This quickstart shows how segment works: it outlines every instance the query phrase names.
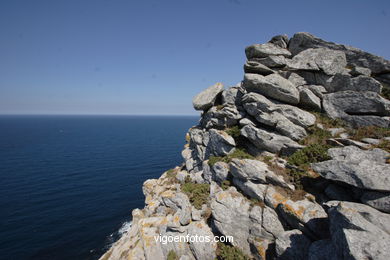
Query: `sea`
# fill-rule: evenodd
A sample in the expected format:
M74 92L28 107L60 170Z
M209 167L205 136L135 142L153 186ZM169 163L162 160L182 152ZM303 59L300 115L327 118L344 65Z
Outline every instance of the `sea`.
M37 259L41 260L74 259L97 259L122 235L131 227L131 210L144 207L144 196L142 192L142 185L145 180L158 177L165 171L182 163L181 152L185 143L185 134L190 127L197 124L198 117L191 116L44 116L0 116L0 259L9 260Z

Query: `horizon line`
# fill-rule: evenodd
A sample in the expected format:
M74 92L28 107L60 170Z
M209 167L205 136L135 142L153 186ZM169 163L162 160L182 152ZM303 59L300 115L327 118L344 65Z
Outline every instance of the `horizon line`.
M53 114L47 113L33 113L35 114L29 113L0 113L0 116L195 116L193 117L198 116L200 115L192 114L103 114L105 113L99 114L75 114L51 113Z

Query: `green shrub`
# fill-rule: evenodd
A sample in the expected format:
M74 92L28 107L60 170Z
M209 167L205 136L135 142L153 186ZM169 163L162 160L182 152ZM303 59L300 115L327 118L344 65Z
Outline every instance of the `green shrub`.
M231 182L228 180L224 180L221 184L221 188L224 190L228 189L231 185Z
M179 258L175 252L176 251L170 250L167 256L167 260L178 260Z
M381 94L383 97L389 100L390 100L390 87L383 87Z
M239 137L240 135L240 130L239 126L235 125L237 126L234 126L225 130L225 132L231 136L235 139Z
M289 157L288 158L288 163L300 167L306 167L311 163L313 163L327 160L331 159L327 153L329 146L324 145L320 144L312 144L302 149L297 151Z
M175 169L169 169L166 173L169 178L170 176L170 178L175 176L176 172Z
M216 259L221 260L249 260L250 258L242 252L239 248L223 244L224 243L218 243L217 254L217 255Z
M186 180L186 181L181 187L182 191L187 195L192 205L197 209L201 209L202 205L206 203L207 203L209 197L210 191L210 185L208 184L199 184L190 182Z
M255 158L243 150L238 148L236 148L232 153L227 155L227 156L222 157L214 156L210 156L209 159L208 163L211 167L212 166L217 162L223 162L228 163L233 159L235 158L240 159L253 159Z
M316 126L313 126L308 129L308 136L307 136L298 143L305 145L318 144L326 144L326 139L328 139L332 137L331 133L328 131L324 129L322 129Z

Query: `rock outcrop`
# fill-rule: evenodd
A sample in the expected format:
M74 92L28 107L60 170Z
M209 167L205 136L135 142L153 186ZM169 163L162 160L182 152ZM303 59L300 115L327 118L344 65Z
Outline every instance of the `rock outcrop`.
M246 58L243 81L225 90L220 82L208 88L193 98L194 109L202 111L199 124L191 128L186 135L186 144L182 152L183 164L166 172L158 179L147 180L144 184L145 208L133 210L132 227L102 256L102 260L113 259L302 259L390 259L390 103L389 98L390 62L382 58L352 47L325 41L307 33L297 33L290 39L285 35L277 35L267 43L248 46L245 50ZM201 237L207 241L192 240L188 237ZM232 239L227 241L216 241L221 236Z

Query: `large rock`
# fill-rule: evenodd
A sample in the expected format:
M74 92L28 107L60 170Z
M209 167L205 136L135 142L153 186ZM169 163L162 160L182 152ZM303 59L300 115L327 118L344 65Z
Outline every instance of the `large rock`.
M307 252L311 242L308 238L303 235L301 231L297 230L289 230L281 234L276 240L275 246L276 252L278 259L289 260L293 259L296 260L303 260L307 259Z
M245 52L248 60L254 58L264 58L271 55L279 55L287 57L291 57L291 53L286 49L280 47L271 43L267 43L265 44L256 44L246 47Z
M255 183L251 181L247 181L242 179L237 178L233 178L233 184L240 189L241 192L250 198L252 198L260 201L264 201L264 199L267 189L267 184Z
M356 48L348 46L325 41L310 34L305 32L301 32L295 34L290 40L288 46L289 51L294 55L299 53L304 50L311 48L325 48L342 51L345 53L348 65L369 68L373 73L378 74L390 72L390 62L381 57L368 53Z
M335 75L336 73L340 73L345 70L346 64L347 64L345 54L341 51L337 51L324 48L319 48L313 49L312 47L301 52L292 58L292 59L288 64L288 68L295 70L301 70L322 71L328 75Z
M386 164L386 159L390 154L383 150L376 148L372 150L362 150L354 146L347 146L340 148L332 148L328 150L328 154L333 159L326 161L312 164L312 168L324 178L335 181L343 182L356 187L371 190L390 191L390 164Z
M277 214L272 208L265 206L263 210L263 220L262 225L265 231L269 232L271 234L275 237L277 237L283 233L284 229L282 224L279 219Z
M390 116L390 101L382 97L378 93L372 92L340 91L342 92L331 93L324 95L323 103L323 107L327 115L332 118L340 118L347 121L355 126L375 125L388 127L389 119L383 116Z
M323 82L326 87L328 92L334 92L350 90L353 91L369 91L379 93L381 93L382 87L381 83L373 78L366 76L362 76L352 77L348 74L338 74L334 76L327 79Z
M218 96L223 90L223 84L221 83L216 83L215 85L211 86L200 93L193 98L193 107L197 110L206 110L212 107L215 101Z
M239 111L235 105L231 104L226 104L221 108L218 106L213 106L202 116L200 124L203 127L208 129L210 128L223 129L236 125L239 120L242 119L245 114L244 111Z
M320 111L321 109L321 99L310 90L311 89L306 88L302 88L300 91L300 104L305 107Z
M277 35L273 37L272 38L269 42L274 44L274 45L278 46L282 48L287 48L288 40L288 36L284 34L285 35Z
M374 208L387 213L390 213L390 192L385 192L368 191L364 192L361 198L360 198L362 202Z
M260 62L254 61L247 61L244 65L244 72L247 73L253 73L263 75L268 75L274 73L274 71L266 66L266 65L261 64Z
M236 144L235 143L234 138L229 135L226 132L213 129L209 129L210 138L208 148L211 152L213 154L217 156L224 156L230 153L234 150Z
M241 83L240 83L236 85L238 86L234 86L227 89L222 92L222 103L224 106L229 105L240 105L241 103L241 97L244 95L243 90L241 87Z
M388 214L382 213L368 206L356 203L346 202L340 202L337 206L331 207L328 211L330 222L330 228L332 243L335 249L338 259L372 259L385 260L390 259L390 215Z
M255 92L276 100L287 103L295 105L299 103L299 92L295 86L290 82L284 78L277 74L273 74L266 76L255 74L251 74L247 73L244 77L243 85L246 90L250 92Z
M189 225L188 230L189 235L198 235L198 241L190 242L190 248L192 252L196 259L214 259L216 255L217 243L213 240L214 236L209 226L203 221L196 221L198 222L193 222ZM205 241L208 237L211 241Z
M250 204L243 195L239 193L232 187L227 190L217 193L211 204L213 223L218 231L225 236L232 236L234 239L232 244L243 250L246 253L250 253L248 239L251 226L251 220L249 219L250 209Z
M235 177L245 181L249 180L258 183L267 184L271 184L283 187L289 188L289 186L283 178L282 176L277 175L272 171L269 168L267 164L261 161L256 160L244 159L243 160L237 159L233 159L229 165L231 174Z
M293 153L298 150L304 147L291 139L285 136L279 135L279 134L262 129L257 128L251 125L245 125L241 130L241 134L245 137L254 145L258 148L264 150L268 151L272 153L279 153L287 155Z
M227 163L223 162L217 162L212 166L213 174L213 181L214 179L217 183L221 183L224 181L228 178L229 171L229 167Z
M287 61L288 59L283 56L279 55L278 56L274 55L271 55L265 58L257 58L252 60L255 61L263 65L273 69L280 68L284 67L287 63Z

